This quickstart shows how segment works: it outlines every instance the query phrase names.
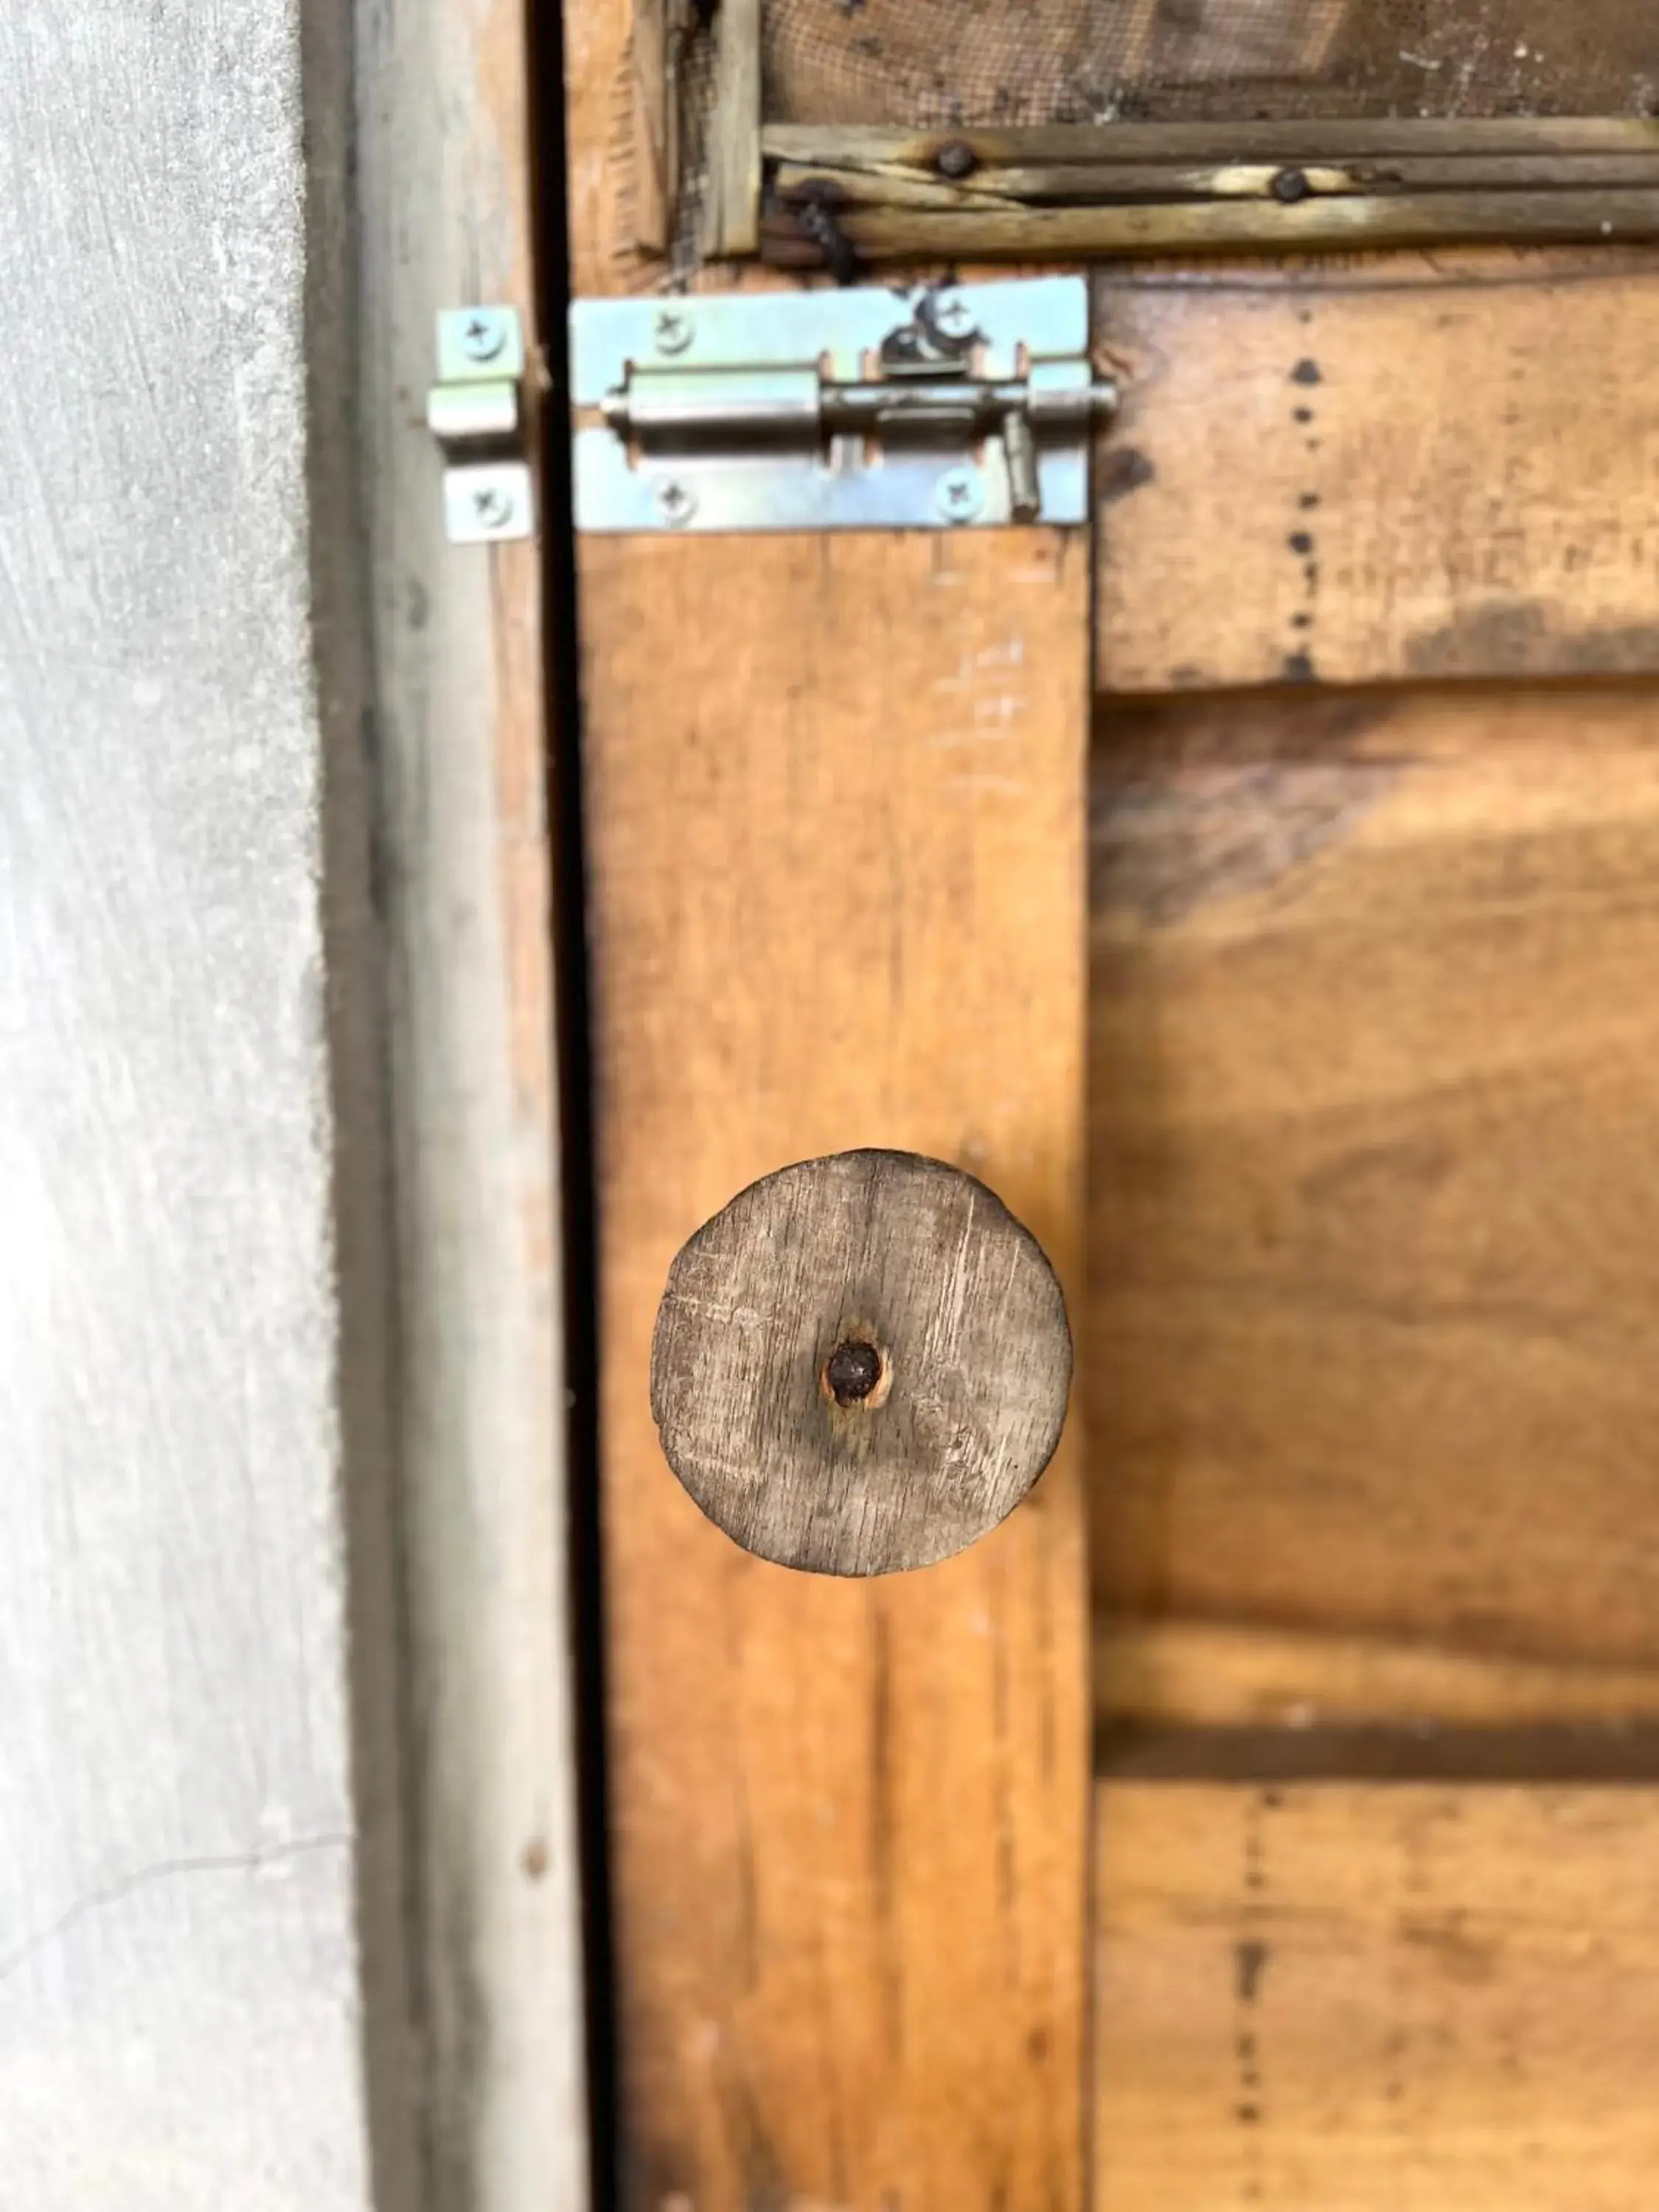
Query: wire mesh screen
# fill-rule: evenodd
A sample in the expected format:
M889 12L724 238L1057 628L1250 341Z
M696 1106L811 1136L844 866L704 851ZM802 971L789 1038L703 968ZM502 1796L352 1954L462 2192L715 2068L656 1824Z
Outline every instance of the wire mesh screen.
M1473 118L1522 115L1645 115L1659 111L1659 0L767 0L763 18L765 107L769 121L825 125L1010 127L1060 122L1370 117Z

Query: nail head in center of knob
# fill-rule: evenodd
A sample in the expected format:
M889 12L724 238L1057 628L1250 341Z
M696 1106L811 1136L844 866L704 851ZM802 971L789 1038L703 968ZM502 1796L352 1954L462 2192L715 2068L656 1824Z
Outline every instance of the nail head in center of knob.
M884 1364L880 1352L871 1343L850 1339L837 1345L824 1365L824 1385L839 1406L844 1409L872 1404L884 1376Z

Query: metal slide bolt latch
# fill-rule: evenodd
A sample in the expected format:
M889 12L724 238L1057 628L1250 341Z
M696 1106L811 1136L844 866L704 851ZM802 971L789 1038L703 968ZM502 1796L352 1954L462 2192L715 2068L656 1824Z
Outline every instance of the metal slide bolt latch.
M823 528L961 529L1085 520L1091 433L1116 411L1119 391L1089 360L1087 284L1081 278L1046 278L893 292L884 288L782 295L700 295L668 302L578 301L571 315L573 403L588 416L574 442L577 526L586 531L746 532Z

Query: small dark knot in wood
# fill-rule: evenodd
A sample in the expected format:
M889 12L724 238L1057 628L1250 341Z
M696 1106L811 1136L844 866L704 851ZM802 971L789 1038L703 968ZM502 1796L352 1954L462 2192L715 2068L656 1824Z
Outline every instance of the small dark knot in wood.
M692 1237L674 1261L658 1315L652 1355L652 1405L669 1465L701 1509L746 1550L770 1561L830 1574L872 1575L933 1565L966 1547L1005 1519L1038 1479L1060 1439L1072 1367L1071 1343L1060 1287L1038 1244L987 1188L952 1167L912 1155L869 1150L804 1163L750 1185Z
M883 1366L880 1354L872 1345L851 1340L837 1346L825 1365L825 1382L836 1403L844 1409L868 1401L881 1379Z
M954 181L961 181L973 174L978 166L978 158L971 146L960 139L946 142L939 149L936 156L936 167L941 176Z
M1310 181L1302 168L1286 167L1278 171L1271 181L1271 191L1275 199L1284 204L1293 204L1305 199L1312 191Z

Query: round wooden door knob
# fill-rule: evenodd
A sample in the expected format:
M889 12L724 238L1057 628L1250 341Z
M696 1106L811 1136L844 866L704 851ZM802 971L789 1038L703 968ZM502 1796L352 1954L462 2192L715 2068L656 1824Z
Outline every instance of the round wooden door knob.
M802 1163L751 1184L693 1236L674 1260L656 1320L651 1370L652 1407L670 1467L702 1511L746 1550L770 1561L822 1573L864 1577L931 1565L963 1549L1002 1522L1036 1483L1056 1449L1065 1417L1073 1357L1062 1292L1041 1246L985 1185L945 1164L904 1153L869 1149Z

